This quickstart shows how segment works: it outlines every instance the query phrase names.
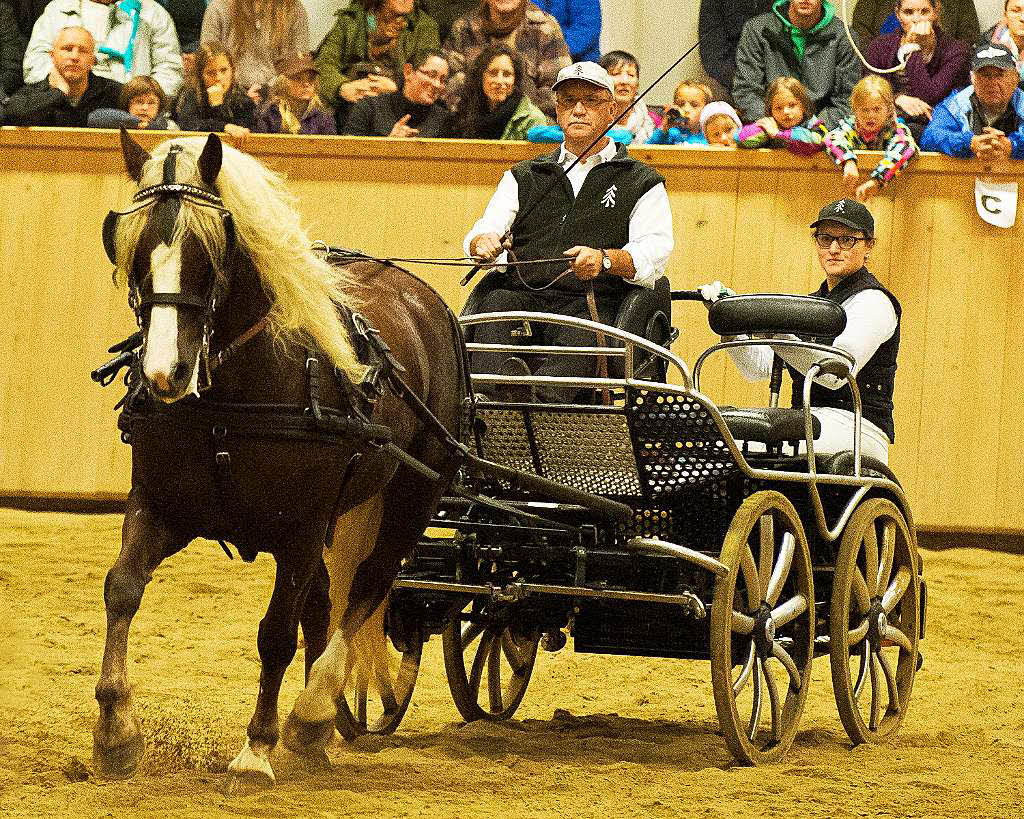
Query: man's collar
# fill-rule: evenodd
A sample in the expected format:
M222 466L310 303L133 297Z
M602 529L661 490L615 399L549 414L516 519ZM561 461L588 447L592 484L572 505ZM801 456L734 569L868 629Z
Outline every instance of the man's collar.
M594 157L598 158L598 162L606 162L612 160L616 155L618 148L617 144L610 137L607 144L600 151L583 162L594 162ZM577 156L568 151L563 140L560 147L558 157L558 164L564 167L577 159Z

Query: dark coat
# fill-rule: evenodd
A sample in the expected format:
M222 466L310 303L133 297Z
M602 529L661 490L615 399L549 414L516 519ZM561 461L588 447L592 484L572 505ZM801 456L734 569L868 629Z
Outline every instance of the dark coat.
M699 12L698 30L700 58L704 70L727 91L731 92L736 65L736 52L743 26L749 20L771 10L772 0L734 0L727 2L720 0L702 0Z
M411 115L407 125L418 130L418 136L441 138L454 136L453 116L443 104L438 103L428 106L410 103L400 91L373 97L366 97L351 107L343 132L345 135L362 136L388 136L396 123L407 114Z
M11 94L22 86L22 62L26 45L26 41L19 29L14 10L3 0L0 4L0 99Z
M30 39L33 27L36 21L42 14L50 0L3 0L9 2L15 12L17 24L26 43Z
M234 85L225 97L222 105L212 106L198 99L196 91L190 87L186 87L181 93L175 105L173 118L182 130L223 132L225 124L233 124L254 130L256 122L256 106L252 99Z
M23 87L13 95L0 115L0 121L8 125L64 127L89 127L87 121L90 113L100 108L118 108L122 85L116 81L90 74L88 85L77 106L73 106L67 96L61 90L50 87L48 78Z

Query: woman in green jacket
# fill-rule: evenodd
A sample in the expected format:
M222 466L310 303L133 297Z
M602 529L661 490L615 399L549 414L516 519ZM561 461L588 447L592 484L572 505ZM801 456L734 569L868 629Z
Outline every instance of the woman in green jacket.
M458 118L457 134L466 138L512 140L525 140L527 131L533 126L547 124L547 118L522 90L523 64L518 54L506 45L496 44L485 49L473 63L468 73Z

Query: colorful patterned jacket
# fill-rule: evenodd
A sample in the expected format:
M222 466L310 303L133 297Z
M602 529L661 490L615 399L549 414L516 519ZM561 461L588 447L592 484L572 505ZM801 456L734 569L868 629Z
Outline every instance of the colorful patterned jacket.
M744 126L737 136L738 147L746 149L765 148L783 148L799 156L810 156L822 150L823 140L827 132L826 126L819 117L813 116L801 125L779 130L776 136L770 136L761 125L756 122Z
M918 148L908 128L901 120L897 119L882 129L875 138L868 142L857 132L853 115L843 119L837 127L825 135L823 144L825 151L840 168L847 160L856 160L855 150L884 150L884 156L875 169L871 172L870 177L879 183L879 188L883 187L905 168L918 152Z

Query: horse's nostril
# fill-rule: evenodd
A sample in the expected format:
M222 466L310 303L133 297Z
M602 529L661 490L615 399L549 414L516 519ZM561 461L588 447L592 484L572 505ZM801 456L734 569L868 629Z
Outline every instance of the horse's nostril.
M181 381L188 373L188 365L183 362L179 362L174 368L171 376L173 381Z

